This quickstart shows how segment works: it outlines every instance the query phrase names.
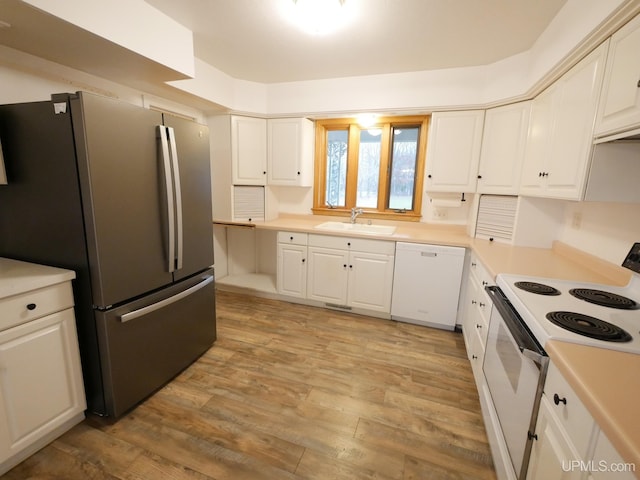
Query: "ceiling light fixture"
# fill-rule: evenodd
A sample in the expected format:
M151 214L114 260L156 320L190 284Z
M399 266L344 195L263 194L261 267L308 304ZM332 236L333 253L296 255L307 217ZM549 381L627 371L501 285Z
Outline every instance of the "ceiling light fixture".
M291 0L292 4L292 8L290 14L291 19L305 32L316 35L322 35L330 33L341 27L348 20L349 12L346 4L348 0Z

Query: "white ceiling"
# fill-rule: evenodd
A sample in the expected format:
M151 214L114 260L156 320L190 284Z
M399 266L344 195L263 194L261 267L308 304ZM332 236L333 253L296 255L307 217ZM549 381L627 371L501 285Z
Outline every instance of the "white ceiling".
M194 47L196 56L234 78L264 83L299 81L341 77L418 71L489 64L529 49L567 0L347 0L354 13L354 18L348 26L330 35L314 36L300 31L281 15L283 4L294 0L145 0L150 4L168 15L194 32Z

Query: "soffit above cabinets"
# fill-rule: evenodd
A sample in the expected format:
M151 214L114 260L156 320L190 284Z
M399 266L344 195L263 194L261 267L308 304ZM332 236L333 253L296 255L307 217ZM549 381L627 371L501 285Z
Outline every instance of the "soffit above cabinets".
M149 90L148 85L161 85L167 81L189 79L194 72L185 72L185 68L164 64L131 48L120 45L111 40L48 13L20 0L0 0L0 21L7 24L0 28L0 44L35 56L122 84ZM182 55L189 55L193 59L192 47L190 51L178 53ZM127 25L117 25L113 28L127 28Z

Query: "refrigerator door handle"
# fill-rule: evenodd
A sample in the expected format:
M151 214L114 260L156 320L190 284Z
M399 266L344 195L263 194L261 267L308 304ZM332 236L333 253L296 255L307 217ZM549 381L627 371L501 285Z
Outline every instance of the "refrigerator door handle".
M157 129L157 135L160 139L160 153L163 165L166 200L165 206L166 210L167 231L168 241L167 264L168 272L174 272L175 268L175 213L171 162L167 133L167 127L158 124Z
M166 127L168 133L173 176L173 181L175 198L176 238L176 254L177 260L175 269L178 270L182 268L183 264L183 230L182 209L181 186L179 170L178 158L176 142L174 129L171 127Z
M152 312L156 311L176 302L190 295L203 288L214 281L214 277L208 274L202 281L183 291L177 294L155 303L147 306L127 313L120 316L121 324L146 315Z

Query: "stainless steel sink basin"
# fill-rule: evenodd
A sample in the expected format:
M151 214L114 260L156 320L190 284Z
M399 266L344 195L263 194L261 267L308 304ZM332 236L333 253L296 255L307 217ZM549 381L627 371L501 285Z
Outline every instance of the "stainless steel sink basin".
M315 226L315 229L340 232L352 232L361 234L380 235L391 235L395 232L396 227L392 226L355 223L329 221Z

